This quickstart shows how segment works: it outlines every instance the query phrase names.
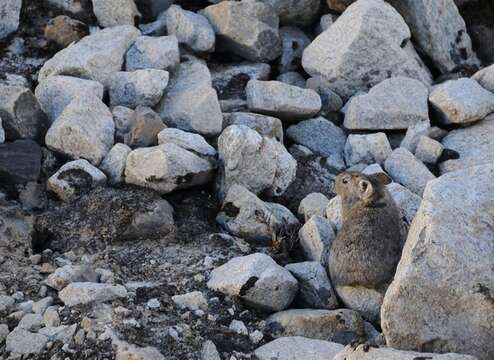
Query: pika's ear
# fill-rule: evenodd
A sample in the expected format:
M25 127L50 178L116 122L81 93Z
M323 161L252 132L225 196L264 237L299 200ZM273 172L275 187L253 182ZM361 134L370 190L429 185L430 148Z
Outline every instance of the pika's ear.
M369 198L373 195L374 191L374 188L371 181L365 179L361 179L360 181L359 179L358 186L361 194L361 198L363 199L367 199Z
M377 173L373 175L374 179L380 184L385 185L391 184L392 180L389 176L384 173Z

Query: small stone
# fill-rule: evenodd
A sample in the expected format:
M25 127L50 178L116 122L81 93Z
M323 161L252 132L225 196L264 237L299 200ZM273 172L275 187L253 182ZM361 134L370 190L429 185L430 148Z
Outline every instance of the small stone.
M191 50L201 52L210 52L214 51L215 45L215 33L213 28L207 18L202 15L183 9L177 5L171 5L166 12L166 22L168 34L176 36L179 42L188 46Z
M416 158L426 164L436 164L441 156L444 149L443 145L441 143L426 136L420 136L415 153Z
M242 321L236 320L232 320L232 321L229 326L229 329L233 331L238 334L248 336L249 334L248 330L244 323Z
M172 143L186 150L191 151L200 156L206 158L210 157L214 157L217 153L215 148L208 144L206 140L200 135L183 131L179 129L172 128L162 129L158 135L158 143L161 145L169 143Z
M391 146L385 133L372 133L374 134L356 135L350 134L345 145L345 158L347 166L352 166L360 163L369 164L376 163L383 164L392 151Z
M18 325L18 328L36 332L37 331L42 327L44 326L43 316L39 314L26 314L21 320Z
M221 358L217 350L215 345L212 341L208 340L203 343L203 345L201 351L201 356L200 360L221 360Z
M415 153L418 141L422 135L426 135L432 130L429 119L425 121L418 122L408 128L405 136L401 142L400 147L404 148L411 152L411 153Z
M116 143L112 148L105 157L101 163L99 167L107 176L111 184L117 184L123 182L123 178L125 169L126 162L128 154L132 151L130 147L126 145L121 143Z
M151 299L146 303L146 305L147 307L151 309L159 309L161 306L161 304L159 300L155 298Z
M162 36L158 37L148 36L139 36L127 52L126 57L126 71L132 71L144 69L154 69L172 71L177 67L180 61L180 56L177 38L174 36Z
M103 186L106 184L107 178L104 173L84 159L80 159L66 163L53 175L47 180L47 189L57 195L62 201L69 202L78 198L83 194L98 186Z
M0 14L2 14L0 21L0 40L5 38L17 30L19 26L20 15L22 6L22 0L5 0L0 3Z
M259 253L246 256L234 258L225 264L213 270L208 285L210 289L218 291L231 296L238 296L248 304L253 307L269 311L276 311L288 307L292 301L298 289L298 285L296 280L287 270L276 264L274 260L265 254Z
M84 23L64 15L60 15L48 21L44 31L45 37L51 42L55 44L60 48L64 48L88 35L89 35L89 27Z
M326 267L330 249L333 241L336 236L332 225L324 216L315 215L311 217L299 231L299 239L301 248L306 259L310 261L315 261Z
M286 121L294 121L312 117L320 111L321 107L321 100L318 94L314 91L310 89L304 89L279 82L280 81L268 81L250 80L247 85L246 89L247 99L249 110L280 118Z
M226 127L233 125L243 125L247 126L252 129L257 131L260 135L265 136L271 137L276 139L282 143L284 134L283 133L283 126L281 121L277 118L269 116L252 113L244 112L233 112L226 120Z
M281 27L279 31L282 43L282 54L279 60L279 69L280 73L296 70L300 67L303 52L306 47L310 44L310 40L306 34L298 28L289 26L287 27Z
M483 88L491 92L492 93L494 93L494 64L489 66L488 66L476 72L472 77L472 79L477 81Z
M45 326L50 327L55 327L60 325L60 317L57 310L57 307L52 306L47 308L45 312L44 311L43 319Z
M291 360L306 359L309 355L311 360L324 360L333 359L335 355L343 349L343 345L332 342L296 336L289 336L276 339L256 349L254 353L257 359L262 360L271 360L276 359Z
M16 328L7 336L6 341L6 351L15 354L20 354L24 355L31 354L40 354L44 349L48 341L48 337L40 334L32 333L28 331L21 328Z
M39 314L43 315L45 311L48 307L52 305L53 301L53 298L50 296L48 296L34 303L32 309L35 314Z
M253 344L257 344L263 340L264 335L261 331L257 330L255 330L249 334L249 337L250 339Z
M483 88L474 80L466 78L455 80L451 80L434 87L429 97L430 102L439 115L441 120L445 124L466 124L481 120L494 111L494 94Z
M207 299L204 296L200 291L195 291L185 294L172 296L172 300L177 306L181 308L185 308L191 310L197 310L202 309L206 310L208 307Z
M317 27L316 31L316 35L318 35L325 31L337 20L338 16L333 14L326 14L322 16L321 16L318 27Z
M166 128L158 114L148 107L139 105L136 109L135 114L136 118L129 132L124 137L125 144L133 148L146 147L159 144L157 136L162 129Z
M98 22L101 27L112 27L120 25L134 25L140 19L141 15L136 6L134 0L92 0L93 10Z
M319 193L311 193L304 198L300 203L298 210L299 217L303 218L306 223L311 217L315 215L324 216L327 207L329 203L329 199L323 194Z
M118 72L113 75L110 81L110 101L112 107L120 105L135 109L138 105L152 107L156 105L161 99L168 82L169 75L167 71L154 69L146 69L144 70L136 70L132 72Z
M404 148L398 148L391 153L384 164L386 172L391 176L393 180L403 185L413 192L420 196L421 196L428 181L432 180L436 178L423 163L418 160L414 155Z
M31 255L29 258L31 262L31 263L35 265L40 264L40 263L42 259L42 258L41 254L33 254L35 255Z
M98 283L80 282L78 283L72 283L68 285L59 292L59 299L64 302L64 304L70 307L81 304L97 303L102 302L111 301L117 298L121 298L127 296L127 291L122 285L113 285Z

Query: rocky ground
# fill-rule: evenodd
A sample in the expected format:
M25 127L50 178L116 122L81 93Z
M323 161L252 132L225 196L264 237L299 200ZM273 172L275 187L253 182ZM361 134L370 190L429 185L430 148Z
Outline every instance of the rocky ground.
M490 0L245 0L241 1L99 0L3 0L0 4L0 359L220 359L453 360L494 360L494 185L494 45L494 6ZM400 211L403 252L392 283L385 291L363 291L359 286L336 287L328 274L328 255L341 226L341 198L335 194L335 177L346 169L371 174L384 172L393 180L386 188Z

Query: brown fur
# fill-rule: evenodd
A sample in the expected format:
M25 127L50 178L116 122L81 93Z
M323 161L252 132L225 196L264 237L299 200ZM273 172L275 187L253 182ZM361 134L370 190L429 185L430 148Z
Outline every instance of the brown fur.
M387 190L385 186L391 180L384 174L367 175L357 172L345 172L336 177L336 193L342 197L342 227L331 247L328 264L333 286L362 286L367 288L379 290L384 288L391 282L401 255L400 228L400 212Z

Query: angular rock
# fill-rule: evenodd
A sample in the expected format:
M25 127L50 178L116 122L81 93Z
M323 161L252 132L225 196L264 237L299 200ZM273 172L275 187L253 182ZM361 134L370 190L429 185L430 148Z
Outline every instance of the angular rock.
M211 76L209 70L206 65L198 61L190 61L181 64L169 83L167 90L165 95L159 104L157 110L166 125L179 128L186 131L195 132L205 136L213 136L219 134L222 129L222 116L216 91L212 87Z
M395 182L394 182L386 186L394 201L400 210L403 216L405 221L408 225L411 224L420 205L421 201L421 197L407 189L407 188ZM405 236L406 239L406 233Z
M46 246L46 242L50 244L50 248L62 251L67 251L77 246L95 246L129 240L156 239L161 239L174 230L173 209L170 204L156 193L147 189L132 188L116 189L99 187L72 203L61 206L37 216L35 220L35 235L41 246Z
M122 106L117 106L112 109L113 118L115 125L115 138L117 141L124 142L124 137L132 128L136 121L136 115L135 111L126 107Z
M165 194L176 190L204 184L208 182L212 179L214 167L210 162L201 158L193 153L182 148L172 143L146 148L141 148L134 150L128 155L125 170L126 183L153 189L161 194Z
M299 244L306 259L310 261L314 261L318 262L326 268L330 249L333 241L336 236L332 225L324 216L314 215L305 224L299 231Z
M315 91L320 95L322 103L321 114L323 116L327 116L332 113L340 110L343 106L343 101L340 96L333 91L329 82L322 77L318 76L307 79L306 84L306 88L311 89Z
M397 148L388 157L384 164L386 172L391 176L393 180L403 185L413 192L421 196L428 181L435 179L435 177L424 164L417 159L414 155L404 148Z
M51 306L44 312L43 316L43 320L45 324L45 326L50 327L55 327L60 325L60 317L57 310L57 307L53 306Z
M169 75L167 71L152 69L138 70L131 72L117 72L111 77L109 90L111 106L113 107L119 105L134 108L140 105L152 107L156 105L161 99L168 82Z
M73 282L97 282L98 280L97 274L93 272L91 268L87 266L65 265L57 269L49 275L45 281L46 285L54 289L59 291L66 287L69 284Z
M282 143L283 141L283 128L281 120L277 118L253 113L243 112L235 112L230 114L230 116L225 120L226 126L235 125L243 125L247 126L252 129L257 131L260 135L270 137L276 139Z
M279 71L282 73L290 71L297 70L300 66L301 61L304 49L310 44L310 40L306 34L298 28L288 26L280 28L280 35L282 43L282 53L279 62Z
M48 337L51 342L56 341L60 341L64 343L71 343L77 329L77 323L70 326L64 325L53 327L50 326L40 329L39 333Z
M303 218L306 223L311 217L315 215L324 216L327 207L329 203L329 199L323 194L319 193L311 193L304 198L300 203L298 210L299 217Z
M265 191L269 194L275 196L281 195L295 178L297 163L281 143L271 138L263 137L253 130L243 125L233 125L225 129L218 139L218 149L219 157L222 167L219 180L220 197L224 197L234 183L244 186L255 194L259 194Z
M443 152L444 148L441 143L426 136L420 136L415 153L416 158L426 164L436 164L441 156Z
M267 326L273 336L276 338L288 336L300 336L308 338L330 341L346 345L356 340L365 336L364 322L361 316L356 312L348 309L332 310L295 309L278 312L272 315L267 319Z
M37 331L42 327L44 326L44 323L42 315L38 314L27 314L23 316L21 320L18 324L18 328L36 332Z
M247 256L234 258L225 264L213 270L207 285L210 289L221 292L228 295L238 297L250 306L267 311L278 311L287 308L293 300L298 289L298 284L296 279L291 275L289 271L280 266L269 256L261 253L255 253Z
M111 184L117 184L123 182L124 173L128 154L132 151L130 147L124 144L119 143L115 144L102 161L99 167L107 176Z
M212 341L208 340L203 343L203 345L201 351L201 356L200 360L221 360L220 354L219 353L215 345Z
M107 106L99 99L95 96L90 95L83 97L78 96L67 105L61 115L53 122L46 135L45 140L47 147L51 150L60 153L73 159L78 159L83 158L89 161L94 165L98 165L113 145L115 128L112 115Z
M318 25L315 32L315 36L320 34L326 30L335 22L338 17L339 16L330 13L322 16L321 17Z
M380 133L367 134L363 135L354 135L352 134L348 136L345 146L345 158L347 166L352 166L360 163L369 164L377 163L379 164L383 164L392 151L391 146L385 133L380 132Z
M274 11L278 14L281 24L285 25L306 26L311 26L316 19L322 3L318 0L259 0L262 2L272 7Z
M340 230L342 225L341 208L342 206L341 201L341 197L339 196L334 196L330 201L326 210L326 217L334 227L335 230L338 231Z
M127 71L132 71L144 69L154 69L172 71L177 67L180 61L180 57L177 38L174 36L162 36L158 37L146 36L139 36L127 52L125 64Z
M315 91L308 89L303 89L276 81L268 81L250 80L246 88L248 110L277 117L286 121L294 121L312 117L320 111L321 107L321 100L319 96Z
M215 33L213 28L207 18L202 15L183 9L177 5L171 5L166 12L166 22L168 34L176 36L179 43L187 45L191 50L201 52L210 52L214 51L215 45Z
M12 33L16 31L19 25L20 16L22 4L22 0L4 0L0 5L0 14L2 15L0 18L0 39L6 38L8 36Z
M372 88L368 94L361 95L357 95L350 100L345 115L344 126L349 129L356 130L394 130L405 129L419 122L427 121L429 119L428 104L427 100L429 91L425 85L420 81L400 76L384 80Z
M404 76L419 80L426 84L431 84L431 75L416 53L412 45L409 41L411 35L408 27L396 10L390 5L381 0L367 0L357 2L348 8L329 29L321 34L305 49L302 62L304 69L312 76L322 76L331 83L332 89L343 98L347 99L359 91L364 91L389 77Z
M172 143L184 149L192 152L202 157L208 158L209 157L213 157L217 155L216 149L207 143L205 139L201 136L197 134L191 133L186 132L179 129L167 128L158 133L158 143L161 145L169 143Z
M335 290L340 300L344 307L356 311L366 320L371 322L378 323L380 319L380 312L384 295L375 289L370 289L366 287L355 285L357 286L335 286Z
M285 266L299 282L299 291L295 299L295 303L303 308L326 309L334 309L338 307L338 301L325 269L319 262L304 262L300 263L293 263Z
M343 154L345 145L346 137L345 133L340 128L329 121L321 117L303 121L295 125L290 126L287 131L286 134L288 138L297 143L305 146L314 152L322 155L322 156L330 158L333 163L340 167L344 167L344 159Z
M489 66L488 66L476 72L472 77L472 79L476 80L482 87L491 92L494 93L494 64Z
M260 347L253 352L258 360L270 360L274 359L293 360L303 359L320 360L334 359L332 358L343 349L343 345L331 342L296 336L292 336L290 337L284 337L276 339Z
M479 61L472 49L471 40L467 32L465 22L459 12L453 0L391 0L390 2L400 13L409 27L415 42L418 46L432 61L435 66L443 73L448 73L453 71L462 66L472 66L479 65Z
M481 360L486 360L494 357L493 330L490 326L494 318L494 309L492 305L493 274L492 261L494 250L492 241L494 220L492 216L493 195L494 189L491 179L494 174L494 165L484 165L446 174L427 184L422 203L413 223L394 279L385 296L381 320L387 343L392 347L440 352L453 351L477 356Z
M69 202L78 198L83 194L98 186L103 186L106 184L107 178L104 173L84 159L80 159L66 163L52 176L47 180L47 189L57 195L62 201Z
M279 19L277 15L271 7L260 2L250 0L241 2L231 1L223 1L218 4L209 6L203 10L203 14L209 19L218 37L219 44L224 48L248 60L252 61L269 62L277 58L281 53L281 42L278 31Z
M6 351L15 354L19 355L38 354L42 353L49 339L45 336L40 334L32 333L28 331L21 328L16 328L7 336L6 341Z
M157 135L158 135L160 131L166 128L158 114L148 107L142 106L137 106L135 113L136 118L129 132L125 134L124 139L125 144L133 148L157 145L158 141Z
M248 240L266 245L271 245L271 242L275 236L283 233L288 234L294 231L298 228L299 222L291 212L280 204L264 202L255 195L242 186L235 184L230 187L223 204L221 210L216 219L219 224L223 226L226 230L234 235Z
M434 87L429 97L430 102L444 124L466 124L481 120L494 111L494 94L480 86L475 80L466 78L447 81Z
M86 304L110 301L127 296L127 290L122 285L113 285L101 283L77 282L68 285L58 293L60 299L65 305L70 307L82 304Z
M359 345L356 347L348 346L334 357L334 360L416 360L420 359L443 360L476 360L477 358L468 355L454 354L455 353L440 354L406 351L402 351L390 348L381 348L371 347L369 348L364 345Z
M40 174L41 166L41 148L37 143L31 140L17 140L13 142L0 144L0 177L3 184L24 184L31 181L37 181Z
M53 75L70 75L101 82L106 87L108 87L111 76L115 73L121 70L124 60L124 55L140 34L139 30L132 26L119 26L96 32L84 38L74 45L60 51L43 65L39 72L38 79L40 82Z
M101 27L113 27L121 25L135 25L141 16L134 1L135 0L92 0L93 11Z
M185 308L191 310L197 310L201 309L206 310L208 307L207 299L204 296L200 291L195 291L185 294L172 296L172 300L175 304L181 308Z
M64 15L59 15L49 21L45 27L44 32L46 39L60 48L64 48L90 34L89 27L84 23Z
M453 150L459 153L459 159L449 160L440 164L440 168L441 174L452 171L463 169L474 166L490 164L494 163L494 143L492 139L494 135L494 115L490 115L483 120L469 127L457 129L452 131L442 140L442 144L445 148Z
M56 76L51 76L39 83L35 90L35 94L43 110L46 114L51 123L52 123L58 118L69 103L78 96L85 97L92 95L103 101L104 88L102 84L96 81L82 79L70 76L54 75Z
M0 116L2 119L2 126L5 132L5 138L8 140L15 140L21 138L38 139L45 133L47 126L46 116L42 110L38 101L31 91L27 88L19 86L0 85Z

